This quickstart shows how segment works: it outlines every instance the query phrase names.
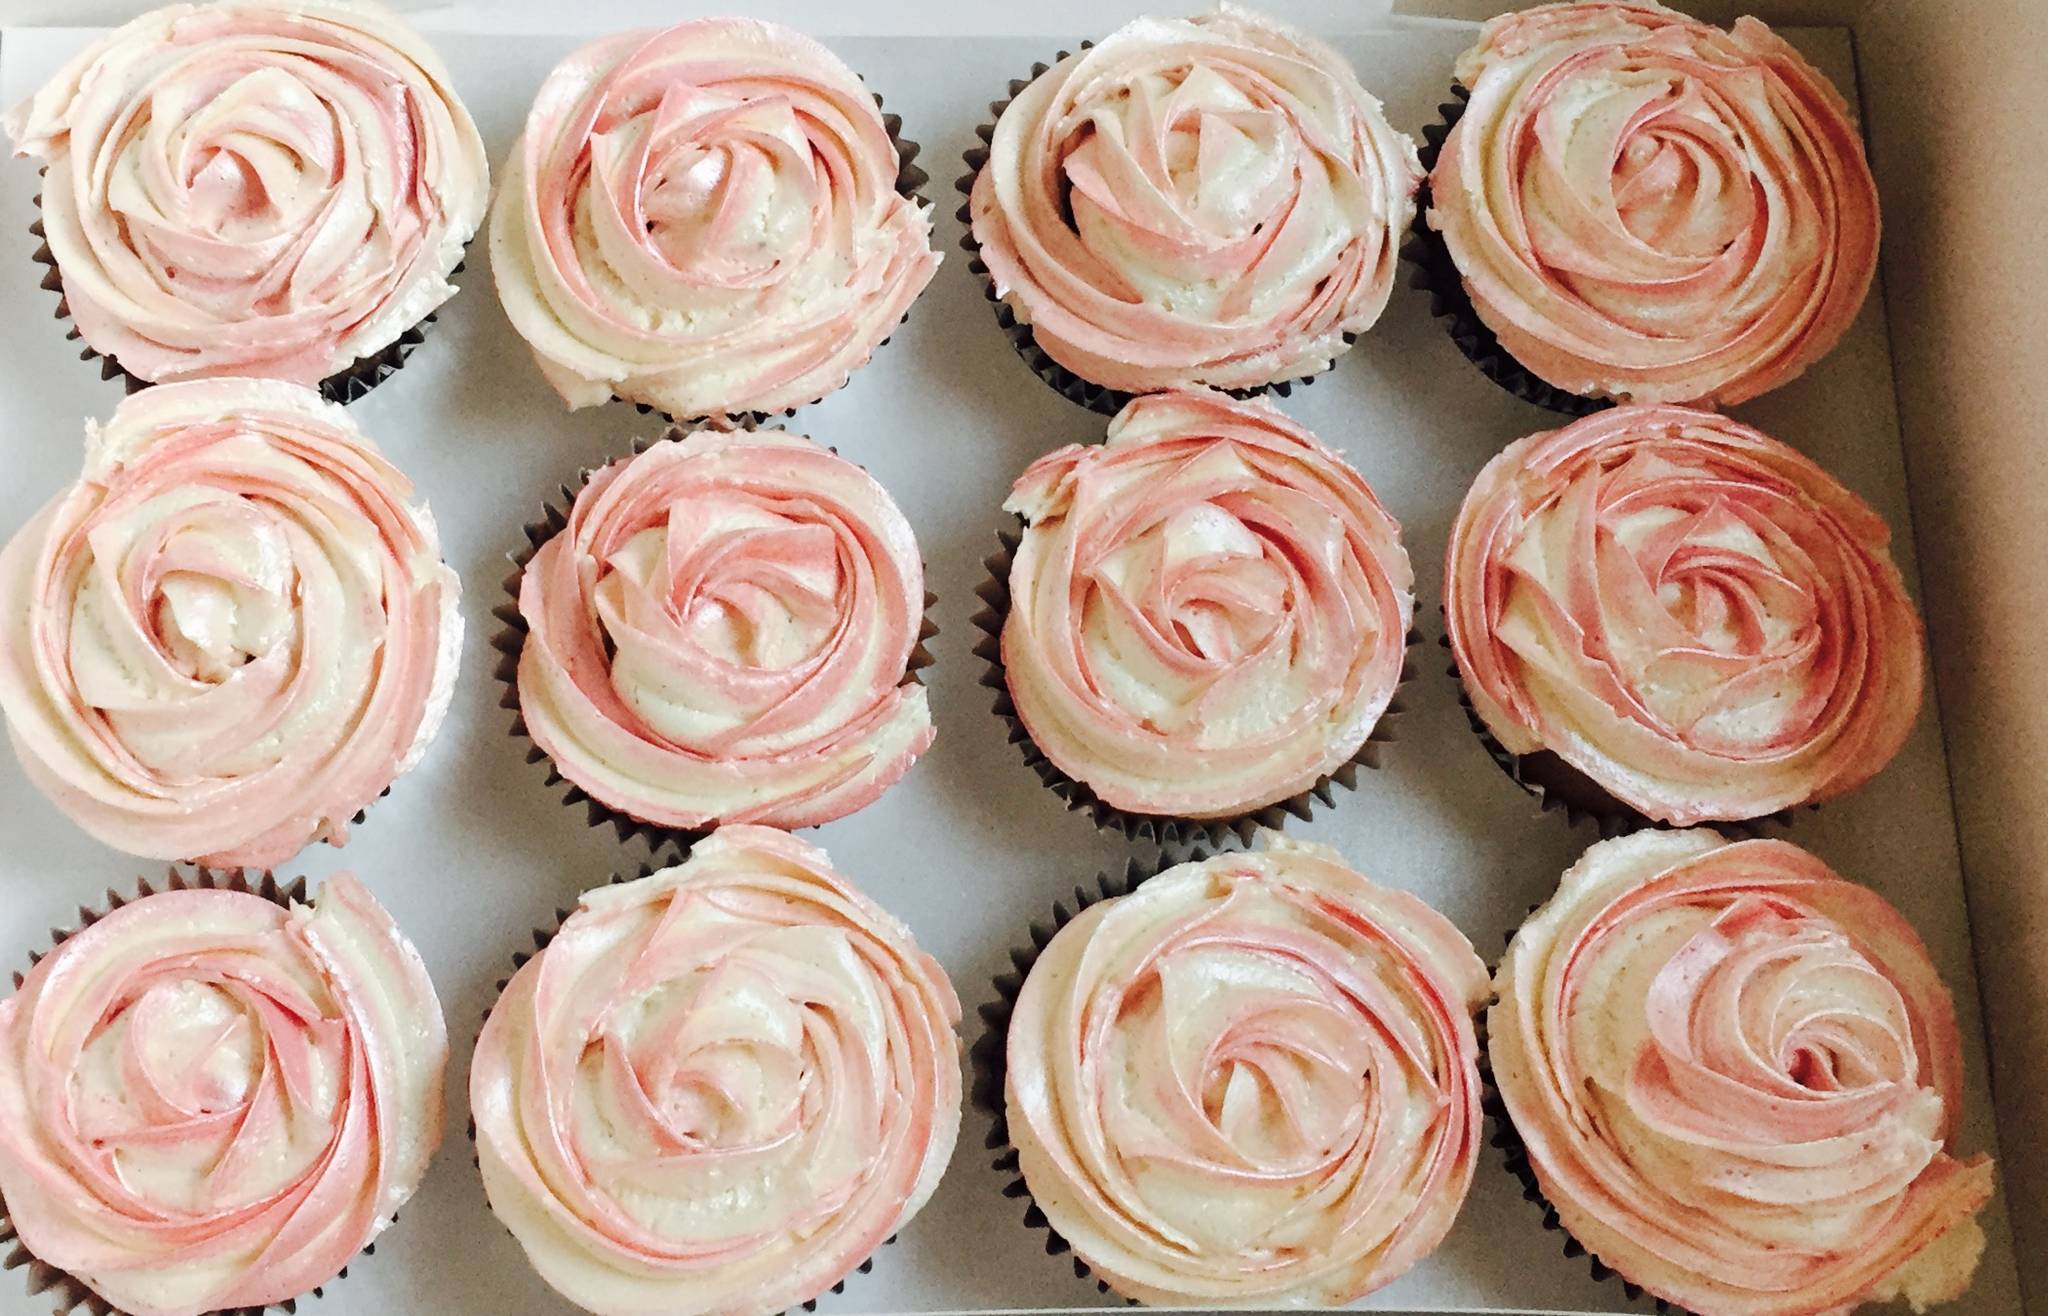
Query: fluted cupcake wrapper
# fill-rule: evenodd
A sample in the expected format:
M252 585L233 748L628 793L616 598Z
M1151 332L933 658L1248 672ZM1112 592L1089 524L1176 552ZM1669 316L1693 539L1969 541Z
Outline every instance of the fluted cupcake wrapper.
M1542 380L1513 357L1479 316L1442 236L1427 223L1432 197L1428 175L1434 169L1450 131L1464 113L1470 92L1455 83L1451 89L1452 99L1439 105L1441 120L1424 128L1419 155L1425 174L1410 235L1401 253L1411 267L1410 286L1429 294L1432 315L1442 320L1456 345L1491 381L1525 402L1577 418L1613 406L1613 401L1572 393Z
M1032 739L1015 707L1002 657L1001 635L1010 607L1009 579L1015 552L1021 542L1021 530L1005 529L998 531L999 551L983 560L990 577L975 590L985 606L970 620L981 634L972 651L987 664L979 683L994 692L993 712L1009 727L1009 740L1020 747L1026 761L1042 782L1072 810L1087 815L1100 829L1122 833L1130 841L1152 841L1166 848L1200 843L1213 850L1224 849L1231 837L1248 846L1258 828L1282 829L1288 816L1309 822L1316 803L1335 807L1335 787L1357 790L1359 768L1378 768L1386 748L1397 740L1403 691L1414 674L1413 648L1421 636L1412 628L1408 634L1401 673L1389 704L1352 758L1295 796L1236 815L1214 819L1136 813L1108 804L1084 783L1055 766Z

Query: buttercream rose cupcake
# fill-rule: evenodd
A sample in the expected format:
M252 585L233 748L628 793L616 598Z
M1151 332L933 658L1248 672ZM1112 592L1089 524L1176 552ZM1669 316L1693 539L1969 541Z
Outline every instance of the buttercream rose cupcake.
M1558 893L1517 932L1498 971L1487 1021L1492 1071L1535 1185L1563 1227L1603 1265L1664 1300L1717 1316L1814 1316L1904 1298L1917 1312L1966 1290L1986 1240L1975 1216L1993 1190L1989 1158L1957 1159L1952 1143L1962 1111L1962 1062L1952 1001L1912 927L1878 895L1835 874L1810 853L1778 840L1731 841L1698 830L1641 833L1597 844L1565 875Z
M801 435L762 430L671 435L590 474L565 515L553 509L527 533L537 546L508 584L517 606L499 611L509 627L498 639L521 730L572 786L571 803L589 801L593 816L658 841L740 821L792 828L821 824L865 806L906 773L935 737L927 693L912 673L926 662L923 568L911 527L885 489L862 469Z
M926 176L911 163L917 151L857 75L826 47L785 27L752 19L711 18L605 38L570 55L545 81L507 165L490 226L494 275L504 307L550 384L573 409L621 398L681 419L784 412L838 389L890 334L937 269L929 210L914 191Z
M820 850L775 829L730 825L698 844L683 865L591 891L504 987L479 1039L470 1084L480 1168L492 1207L544 1279L571 1301L602 1316L780 1311L815 1298L848 1276L924 1206L951 1156L960 1116L959 1003L941 966L917 948L908 929L855 890Z
M1419 227L1424 278L1460 345L1489 375L1532 402L1581 413L1603 400L1731 405L1786 383L1829 352L1857 315L1872 281L1878 253L1880 207L1860 136L1842 97L1821 73L1760 21L1745 16L1727 32L1645 0L1588 0L1543 6L1494 18L1458 63L1448 133L1432 130L1426 226Z
M118 897L34 964L0 1008L0 1221L28 1252L31 1289L54 1292L57 1308L162 1316L254 1310L316 1293L379 1236L413 1194L441 1140L447 1040L440 1004L416 950L357 879L337 873L308 901L303 880L283 891L268 876L254 886L240 874L172 871L167 885L142 884L140 899Z
M456 291L449 281L485 212L490 188L483 145L440 60L417 33L387 9L368 2L223 0L151 10L88 48L4 122L18 152L45 161L39 254L88 348L131 385L224 376L273 378L318 386L335 401L357 397L399 366L435 310Z
M1263 14L1227 3L1189 20L1141 17L1088 48L1014 84L961 183L970 249L1018 349L1043 378L1075 401L1112 415L1135 393L1194 386L1257 390L1320 374L1378 319L1391 292L1399 235L1411 221L1421 172L1413 142L1393 128L1345 59L1324 42Z
M997 1168L1018 1171L1045 1224L1102 1282L1128 1298L1192 1308L1340 1306L1390 1282L1441 1243L1467 1194L1480 1145L1481 1101L1473 1017L1487 999L1486 969L1458 929L1415 896L1381 887L1349 867L1335 851L1262 832L1257 850L1183 864L1140 883L1102 880L1102 896L1013 956L1026 977L1001 979L995 1031L977 1052L982 1098L999 1104L1000 1133L1012 1146Z
M212 380L157 386L126 399L103 426L88 422L84 471L0 550L0 709L28 778L81 827L108 845L145 857L271 868L316 839L343 844L347 823L421 759L450 702L461 638L457 577L442 561L433 521L405 476L384 458L344 411L304 386L277 381Z
M1898 751L1919 712L1923 682L1922 625L1888 549L1889 531L1877 513L1814 463L1782 443L1719 415L1676 407L1616 407L1511 445L1482 470L1453 524L1444 573L1448 641L1473 713L1512 773L1534 792L1617 825L1753 819L1843 794L1873 777Z
M1134 400L1111 423L1104 444L1061 448L1026 469L1004 505L1026 523L1020 541L1005 536L1006 553L990 560L989 610L975 620L991 637L978 651L996 666L987 681L1002 693L996 711L1017 720L1032 766L1069 802L1127 833L1248 834L1254 820L1276 825L1282 808L1306 818L1310 791L1328 803L1332 778L1350 786L1357 762L1371 763L1402 672L1413 610L1412 571L1395 521L1345 460L1268 403L1202 390L1147 395Z

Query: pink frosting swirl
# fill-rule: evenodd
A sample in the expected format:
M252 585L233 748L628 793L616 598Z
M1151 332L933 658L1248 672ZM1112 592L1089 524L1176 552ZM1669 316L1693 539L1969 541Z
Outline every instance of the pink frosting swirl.
M1718 415L1675 407L1620 407L1513 443L1482 470L1453 525L1445 569L1447 626L1452 650L1472 704L1501 745L1517 755L1548 749L1647 817L1674 823L1750 818L1844 793L1870 779L1898 751L1918 714L1923 682L1922 627L1888 551L1889 531L1877 513L1811 461L1776 440Z
M1117 809L1201 819L1233 816L1294 796L1354 757L1388 706L1400 679L1413 606L1412 572L1395 523L1356 470L1272 406L1203 390L1138 397L1111 423L1103 445L1066 447L1042 458L1021 475L1006 506L1029 522L1013 561L1001 652L1017 714L1046 758Z
M1341 55L1309 35L1254 11L1227 4L1191 20L1141 17L1035 79L1003 110L971 196L972 232L998 291L1052 359L1095 384L1133 392L1196 385L1248 389L1320 372L1380 316L1391 291L1399 235L1412 220L1421 173L1412 141L1394 130Z
M1456 69L1471 98L1431 173L1430 223L1441 232L1478 313L1518 363L1569 392L1645 402L1735 403L1785 383L1830 351L1854 319L1872 282L1878 253L1879 202L1860 138L1841 97L1827 79L1760 21L1745 16L1727 32L1648 2L1591 0L1538 7L1495 18Z
M0 1009L0 1188L7 1213L29 1251L134 1316L178 1316L286 1302L326 1283L385 1227L416 1189L441 1138L447 1042L440 1005L417 953L361 883L343 873L327 880L310 906L281 906L254 894L218 889L172 890L129 903L72 936L36 965Z
M342 843L347 821L421 758L449 705L461 636L457 578L443 563L432 519L405 477L379 454L344 411L303 386L273 381L212 380L154 387L125 400L104 427L88 423L85 471L0 550L0 708L28 777L83 828L114 847L148 857L270 868L317 838Z
M1372 884L1330 850L1262 833L1262 851L1182 865L1082 912L1053 938L1027 976L1008 1029L1006 1095L1008 1126L1030 1193L1049 1223L1102 1278L1126 1297L1192 1307L1340 1306L1393 1280L1441 1242L1465 1198L1480 1146L1481 1113L1473 1015L1487 998L1485 967L1453 924L1415 897Z
M917 949L908 930L834 873L824 852L773 829L731 825L697 845L685 863L630 883L590 890L551 941L507 984L480 1037L470 1083L480 1164L493 1211L513 1231L542 1277L574 1302L601 1316L779 1311L816 1297L851 1271L923 1207L950 1158L960 1118L959 1004L941 966Z
M385 348L455 293L448 279L487 208L489 174L481 140L436 54L399 18L375 4L223 2L154 9L86 50L5 121L19 152L48 162L42 205L46 237L61 274L65 301L87 343L141 378L159 382L215 376L260 376L314 384Z
M715 18L609 37L578 50L549 74L508 163L491 224L492 259L501 300L552 386L574 408L617 397L654 406L677 418L776 411L815 400L844 383L896 326L937 269L928 209L898 192L899 154L874 97L851 70L824 46L785 27L749 19Z
M1696 1311L1739 1316L1818 1316L1902 1297L1917 1311L1966 1289L1985 1241L1974 1215L1993 1191L1989 1158L1955 1159L1949 1148L1962 1108L1961 1055L1952 1002L1918 937L1893 907L1797 847L1778 841L1731 842L1702 831L1647 831L1595 845L1565 876L1558 894L1517 933L1495 979L1499 1000L1488 1013L1490 1059L1499 1088L1541 1187L1566 1228L1602 1261L1652 1293Z

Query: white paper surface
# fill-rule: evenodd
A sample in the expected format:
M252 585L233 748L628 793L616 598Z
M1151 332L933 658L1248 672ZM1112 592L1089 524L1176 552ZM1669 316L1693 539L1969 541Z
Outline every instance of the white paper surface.
M453 714L425 764L372 810L345 850L309 850L284 870L316 877L346 867L366 880L422 949L452 1022L449 1141L404 1219L309 1312L340 1316L380 1313L568 1313L489 1214L465 1139L467 1061L477 1026L515 952L581 890L646 858L563 805L511 739L488 644L509 553L545 498L652 427L623 404L567 415L502 317L479 241L456 297L407 367L352 410L430 498L464 589L470 632ZM1010 480L1031 458L1060 443L1100 438L1104 422L1040 385L1011 351L960 251L953 180L989 100L1068 39L935 37L834 38L923 146L946 264L894 340L850 385L790 423L867 466L899 499L917 530L939 600L931 684L939 740L909 778L864 812L808 834L946 964L967 1007L964 1041L1028 923L1099 871L1154 852L1097 830L1043 789L990 711L970 622ZM1423 644L1387 765L1293 833L1335 844L1378 880L1419 891L1455 919L1487 958L1594 834L1545 814L1491 764L1466 725L1437 640L1442 546L1460 496L1483 462L1513 437L1560 422L1500 392L1463 359L1417 293L1402 286L1383 321L1325 378L1281 404L1357 464L1400 520L1417 569ZM1965 1151L1993 1147L1981 1035L1940 731L1931 704L1899 759L1860 793L1799 818L1790 836L1897 903L1924 935L1957 998L1970 1066ZM988 1118L969 1109L953 1166L931 1205L825 1313L1111 1306L1028 1228L981 1147ZM122 394L66 341L31 255L35 167L0 165L0 305L0 533L9 533L76 474L83 417L109 413ZM1387 1310L1648 1311L1567 1258L1490 1147L1458 1225L1438 1254L1363 1306ZM1805 378L1736 412L1814 456L1888 516L1909 581L1916 576L1881 299L1875 295L1845 344ZM127 889L147 866L93 843L36 795L9 754L0 754L0 967L14 968L109 886ZM435 39L499 161L542 77L574 39L445 32ZM1337 39L1399 126L1419 136L1470 33L1451 26ZM10 28L0 35L0 103L18 102L88 33ZM1960 1316L1999 1316L2019 1310L2008 1232L2000 1198L1985 1216L1992 1245ZM1847 91L1855 86L1845 33L1792 34ZM0 1314L48 1311L13 1275L0 1278Z

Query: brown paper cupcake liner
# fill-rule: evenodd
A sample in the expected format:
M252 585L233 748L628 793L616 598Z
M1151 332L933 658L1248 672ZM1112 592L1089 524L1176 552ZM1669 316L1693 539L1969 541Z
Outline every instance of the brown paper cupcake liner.
M963 158L967 169L954 186L964 200L955 215L964 228L960 248L968 254L970 271L981 278L985 296L994 308L995 318L1019 356L1040 379L1068 400L1105 416L1115 416L1137 395L1092 382L1054 360L1038 343L1031 328L999 294L972 227L971 196L976 178L988 160L996 122L1019 93L1053 66L1041 61L1033 64L1030 78L1011 79L1007 96L990 104L990 118L975 129L980 145L969 149ZM1264 395L1290 396L1294 387L1311 385L1324 371L1254 388L1222 390L1241 400ZM1342 338L1347 349L1356 341L1357 333L1345 333ZM1060 50L1054 62L1066 60L1072 52ZM1082 41L1078 50L1092 49L1093 41Z
M1449 334L1464 355L1498 386L1524 401L1568 416L1580 417L1614 406L1612 401L1568 392L1538 377L1509 354L1478 314L1444 240L1427 222L1432 199L1428 175L1434 169L1448 135L1463 114L1471 93L1455 83L1451 89L1453 99L1438 106L1442 121L1425 127L1419 155L1425 174L1410 235L1401 252L1411 266L1410 286L1429 294L1431 314L1444 321Z
M491 614L501 624L490 645L500 655L493 672L504 688L498 705L512 713L511 737L526 745L526 762L547 765L546 786L561 787L564 804L583 807L589 827L611 826L622 843L638 839L656 854L671 848L686 856L691 845L714 828L682 829L642 820L598 800L564 776L548 754L531 737L520 706L517 668L530 629L519 609L519 591L526 568L541 547L567 528L568 510L597 467L584 470L575 485L559 486L559 499L544 504L541 517L524 525L525 544L507 556L512 568L503 585L505 598ZM749 417L725 423L703 422L687 426L671 425L660 435L636 438L631 446L632 455L640 455L657 443L702 432L732 429L781 431L783 427ZM906 675L923 686L921 673L935 663L929 644L939 631L930 613L938 597L927 588L918 637L906 667Z
M1336 806L1335 787L1357 790L1359 768L1378 768L1386 749L1397 740L1405 687L1414 674L1413 648L1421 636L1412 628L1408 634L1401 673L1390 703L1352 758L1295 796L1233 816L1214 819L1135 813L1107 804L1087 785L1055 766L1032 739L1014 705L1001 652L1001 635L1010 607L1009 577L1015 552L1021 542L1021 528L998 531L999 551L983 560L990 578L975 590L985 606L970 620L981 634L972 651L987 664L979 683L994 692L993 711L1008 725L1010 742L1019 746L1029 767L1071 810L1087 815L1099 828L1168 847L1198 844L1220 851L1233 837L1246 846L1259 828L1282 829L1288 816L1309 822L1317 802L1327 808Z

